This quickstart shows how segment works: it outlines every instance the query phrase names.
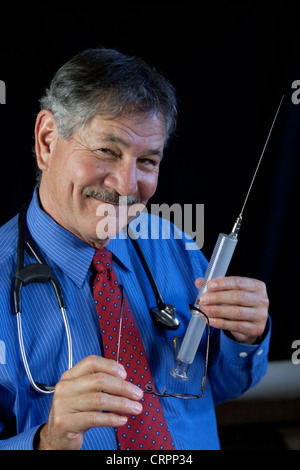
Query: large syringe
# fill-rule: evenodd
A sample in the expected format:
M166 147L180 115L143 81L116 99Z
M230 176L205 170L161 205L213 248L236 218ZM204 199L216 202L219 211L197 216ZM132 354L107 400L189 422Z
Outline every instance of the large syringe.
M193 308L190 309L191 317L190 321L177 357L177 361L175 367L170 371L173 377L188 380L188 370L193 362L201 340L207 321L205 317L199 313L201 305L200 297L208 290L207 284L211 279L225 276L238 241L238 235L240 228L244 209L258 170L272 131L280 108L284 97L282 96L267 138L258 163L243 205L239 216L236 221L230 234L228 235L221 233L218 238L205 274L202 285L199 291Z

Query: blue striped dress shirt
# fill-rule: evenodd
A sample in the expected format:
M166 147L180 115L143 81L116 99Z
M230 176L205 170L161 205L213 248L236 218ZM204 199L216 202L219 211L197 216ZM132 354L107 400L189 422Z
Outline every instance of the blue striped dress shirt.
M165 301L176 306L181 325L176 332L157 328L150 319L149 308L155 306L155 298L146 275L131 242L123 232L109 242L108 248L113 252L113 265L119 282L123 285L130 305L140 331L157 389L161 391L165 387L169 393L200 393L203 373L206 342L204 334L194 362L190 369L190 381L181 381L173 378L169 372L175 364L173 341L174 336L179 337L179 346L189 321L189 304L194 303L197 293L193 280L204 275L207 263L200 250L188 250L186 244L194 242L174 227L175 235L170 239L164 235L168 223L150 215L143 214L133 223L145 256ZM204 397L198 400L183 400L175 398L162 398L161 404L177 450L219 449L219 443L214 405L239 395L258 382L266 371L269 340L269 333L261 345L243 345L235 342L218 330L213 328L208 378ZM13 283L16 266L17 228L17 216L0 228L0 342L1 346L0 365L0 449L32 449L35 434L40 426L47 421L52 400L52 395L45 396L31 390L22 361L18 341L16 317L13 313ZM101 335L92 293L92 273L90 269L94 251L91 246L60 226L40 208L36 189L27 213L27 223L32 236L62 286L73 343L73 360L74 364L89 355L102 355ZM57 383L67 367L68 357L66 335L60 311L50 284L31 284L22 289L22 320L25 348L34 381L51 385ZM118 449L114 428L105 427L88 431L85 435L82 449ZM36 262L26 251L23 264ZM152 240L147 237L151 230Z

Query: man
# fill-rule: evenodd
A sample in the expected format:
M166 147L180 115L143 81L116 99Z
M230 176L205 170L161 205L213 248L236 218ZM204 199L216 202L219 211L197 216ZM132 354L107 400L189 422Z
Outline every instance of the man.
M175 363L174 340L180 344L189 322L188 305L194 301L208 262L198 250L185 250L185 234L167 239L150 239L151 225L157 218L141 214L141 244L144 254L165 299L176 305L180 326L176 331L160 328L152 322L149 312L155 301L149 282L130 239L124 235L123 225L135 221L139 211L131 211L134 206L143 207L155 192L164 147L175 126L176 104L173 88L163 77L140 59L123 55L113 50L96 49L86 51L73 58L57 72L41 103L41 110L37 117L35 129L37 165L41 174L27 213L27 225L33 239L62 286L72 338L73 366L67 371L68 355L65 332L50 284L36 283L22 289L23 338L32 377L46 384L56 384L54 394L42 395L31 389L18 346L12 299L18 237L16 216L1 229L1 288L0 292L1 340L6 344L6 362L0 366L0 449L15 449L218 449L219 445L214 409L215 404L239 395L259 381L266 369L269 338L268 301L265 285L258 280L236 277L220 278L211 282L201 305L212 326L209 366L205 392L201 399L183 399L164 396L164 386L170 394L201 394L206 345L203 340L190 370L190 381L174 379L169 372ZM97 269L95 258L100 252L103 257L112 252L112 265L109 269L118 293L124 288L123 304L115 304L119 329L112 354L108 357L105 330L111 319L98 312L110 304L100 298L99 282L105 285ZM122 330L130 314L137 325L136 342L144 344L140 354L146 362L148 381L156 388L152 396L135 379L138 367L132 372L132 363L141 364L133 355L124 361L128 340ZM145 424L147 419L155 421L154 408L160 413L159 424L165 431L149 441L152 424ZM36 262L31 252L24 251L24 265ZM130 442L123 447L122 440L130 431ZM126 218L120 199L127 201Z

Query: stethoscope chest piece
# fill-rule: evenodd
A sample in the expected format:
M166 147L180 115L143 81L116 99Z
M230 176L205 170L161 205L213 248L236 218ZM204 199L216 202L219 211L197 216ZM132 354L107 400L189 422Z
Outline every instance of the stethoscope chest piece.
M181 324L176 316L176 308L170 304L164 304L163 308L155 307L150 309L150 314L154 323L158 325L160 327L166 328L172 330L177 330Z
M136 239L130 236L131 241L142 264L148 279L151 285L156 302L156 307L150 308L149 311L152 319L154 323L158 326L166 329L175 330L179 328L180 324L179 320L176 316L176 308L172 305L164 302L162 296L154 279L153 275L141 249Z

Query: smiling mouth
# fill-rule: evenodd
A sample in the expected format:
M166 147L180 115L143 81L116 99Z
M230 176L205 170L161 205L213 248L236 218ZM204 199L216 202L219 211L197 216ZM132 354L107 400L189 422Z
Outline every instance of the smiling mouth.
M115 192L110 192L104 189L98 191L95 189L86 187L82 193L84 196L93 198L102 203L106 203L111 204L116 206L131 205L140 203L140 198L133 196L121 196Z
M109 204L114 206L118 206L121 204L113 202L102 199L98 197L92 196L85 196L88 198L93 199L99 203L105 204Z

